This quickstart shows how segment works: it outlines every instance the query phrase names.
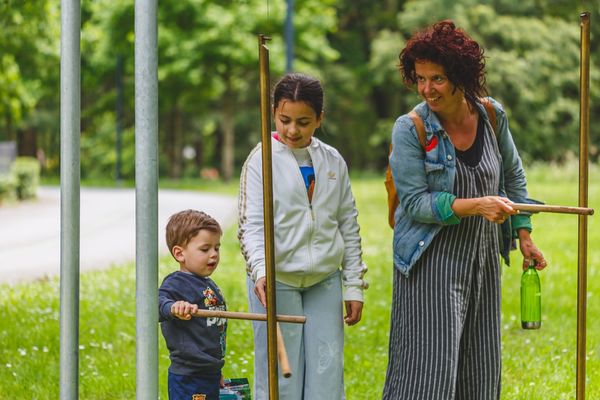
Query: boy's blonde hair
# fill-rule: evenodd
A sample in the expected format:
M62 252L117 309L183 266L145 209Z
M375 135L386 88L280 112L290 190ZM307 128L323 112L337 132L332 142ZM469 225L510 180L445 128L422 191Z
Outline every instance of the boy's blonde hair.
M172 250L174 246L185 246L193 237L197 235L199 231L205 229L222 235L222 230L218 222L213 218L204 212L190 209L175 213L170 217L166 227L166 242L170 252L173 256Z

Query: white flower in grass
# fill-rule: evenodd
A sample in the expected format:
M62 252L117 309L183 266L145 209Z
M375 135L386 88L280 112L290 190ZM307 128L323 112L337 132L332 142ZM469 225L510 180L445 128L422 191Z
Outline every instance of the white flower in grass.
M79 345L79 350L85 350L85 346L83 345Z
M12 375L15 377L17 377L17 373L16 372L12 372Z
M44 346L42 351L45 353L48 353L49 350L47 346Z
M37 351L40 349L36 346L33 346L32 349L33 351Z
M21 348L19 348L18 351L21 356L25 356L27 355L27 351L25 349Z
M7 363L6 366L7 368L11 368L12 366L12 364L11 363Z

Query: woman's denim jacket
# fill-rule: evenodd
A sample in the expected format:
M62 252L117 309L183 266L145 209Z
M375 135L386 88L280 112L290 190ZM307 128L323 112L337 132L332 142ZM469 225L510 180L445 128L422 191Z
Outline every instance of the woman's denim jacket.
M446 225L460 224L460 218L455 215L451 207L456 197L453 193L456 168L455 149L436 116L424 101L414 108L423 121L426 133L426 143L425 152L421 145L413 122L407 114L400 116L395 123L392 135L392 150L389 161L400 204L396 210L393 243L393 255L395 268L406 275L427 248L437 233ZM502 171L498 195L507 197L514 202L523 203L534 203L528 197L524 170L509 129L506 114L500 103L488 97L496 111L496 134ZM509 250L513 247L517 229L525 228L531 231L530 214L522 212L510 218L502 226L500 252L506 263L509 263ZM484 119L486 129L494 133L484 107L478 103L480 116Z

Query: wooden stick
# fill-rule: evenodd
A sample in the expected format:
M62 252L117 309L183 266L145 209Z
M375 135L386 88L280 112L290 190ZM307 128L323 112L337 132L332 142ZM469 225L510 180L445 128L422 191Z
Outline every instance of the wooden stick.
M240 312L222 311L212 310L198 309L194 315L196 317L213 317L231 319L251 320L262 321L266 321L266 314ZM283 322L294 323L306 323L306 316L286 315L277 315L277 321Z
M594 209L590 208L582 207L560 206L552 205L528 204L518 203L512 203L511 206L515 209L521 211L525 211L534 213L543 212L560 213L569 214L590 215L594 215Z
M279 322L277 322L276 330L277 332L277 349L278 361L283 377L288 378L292 376L291 368L290 367L284 340L280 327Z

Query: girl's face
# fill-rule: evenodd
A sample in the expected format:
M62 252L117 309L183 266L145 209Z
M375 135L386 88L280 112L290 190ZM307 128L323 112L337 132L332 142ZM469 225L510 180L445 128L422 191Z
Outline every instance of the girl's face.
M303 101L292 101L285 99L281 99L274 112L274 117L279 140L291 148L300 148L307 147L310 143L313 135L315 131L321 124L323 113L317 116L313 108Z
M415 62L415 71L417 79L417 86L418 92L423 98L434 112L447 111L453 111L454 107L461 104L464 98L463 92L456 89L456 87L446 76L444 67L430 61L424 60Z

